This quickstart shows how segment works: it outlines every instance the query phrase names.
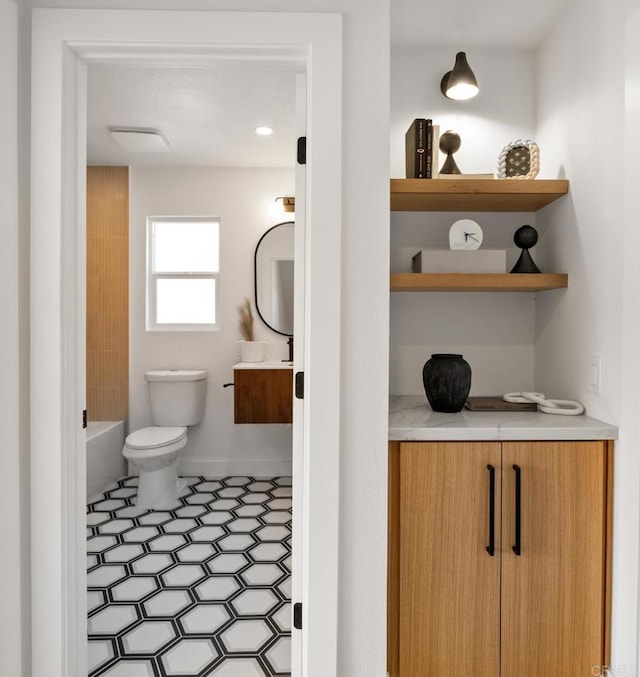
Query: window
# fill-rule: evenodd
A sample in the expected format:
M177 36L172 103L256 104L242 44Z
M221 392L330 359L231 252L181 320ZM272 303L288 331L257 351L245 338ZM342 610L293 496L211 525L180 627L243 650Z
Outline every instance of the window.
M147 330L188 331L217 330L219 313L219 220L215 218L195 217L148 217L147 222Z

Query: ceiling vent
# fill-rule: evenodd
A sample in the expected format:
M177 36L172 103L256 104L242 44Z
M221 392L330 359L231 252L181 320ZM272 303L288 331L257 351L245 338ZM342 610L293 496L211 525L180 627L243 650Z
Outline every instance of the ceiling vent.
M163 153L170 152L170 148L168 142L164 136L160 131L152 129L112 127L109 130L112 137L125 151L132 153Z

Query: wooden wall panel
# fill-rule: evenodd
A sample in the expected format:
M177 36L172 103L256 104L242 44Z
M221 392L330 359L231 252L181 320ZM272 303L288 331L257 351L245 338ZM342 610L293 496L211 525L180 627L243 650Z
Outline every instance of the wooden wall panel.
M129 383L128 371L129 313L129 167L88 167L87 172L87 407L89 421L127 419Z

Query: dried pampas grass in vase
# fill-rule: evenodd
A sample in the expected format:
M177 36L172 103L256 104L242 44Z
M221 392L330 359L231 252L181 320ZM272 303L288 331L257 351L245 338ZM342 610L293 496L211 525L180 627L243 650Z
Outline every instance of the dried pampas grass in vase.
M254 318L251 307L251 302L249 298L245 298L243 303L238 306L238 311L240 316L239 329L243 340L248 341L255 341L254 332Z
M252 312L251 303L249 298L245 298L242 304L238 305L238 310L240 318L239 324L239 328L242 338L238 345L239 349L239 354L241 362L263 362L268 345L266 341L255 340L254 329L254 317Z

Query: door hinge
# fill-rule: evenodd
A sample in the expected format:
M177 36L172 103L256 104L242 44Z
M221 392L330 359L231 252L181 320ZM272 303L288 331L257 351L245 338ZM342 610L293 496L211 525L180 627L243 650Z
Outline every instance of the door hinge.
M82 413L82 425L83 429L86 429L87 427L87 411L85 408Z
M302 603L295 603L293 609L293 625L295 629L302 629Z
M306 136L302 136L297 139L297 162L302 165L306 165L306 140L307 142Z
M304 399L304 372L300 371L295 374L295 395L297 399Z

